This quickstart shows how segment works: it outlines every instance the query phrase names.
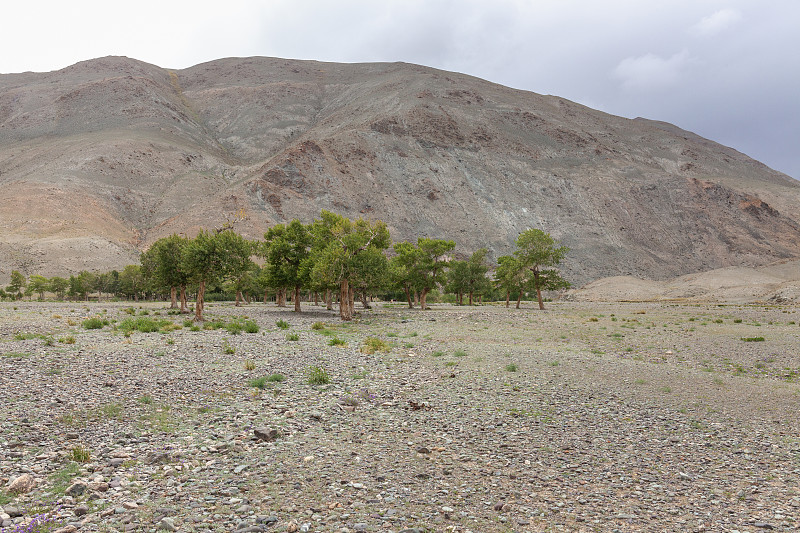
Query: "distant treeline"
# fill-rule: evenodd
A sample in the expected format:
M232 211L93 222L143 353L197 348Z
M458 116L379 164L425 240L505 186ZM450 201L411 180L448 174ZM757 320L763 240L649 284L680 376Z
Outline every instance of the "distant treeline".
M371 297L405 300L410 308L418 305L425 310L432 295L458 303L504 299L508 307L513 296L518 304L526 294L534 293L543 310L542 291L569 287L556 268L568 250L543 231L531 228L518 236L515 253L498 258L496 266L488 262L486 248L476 250L467 260L456 260L451 257L456 245L452 240L420 238L415 242L393 243L386 225L381 221L354 220L323 210L319 218L308 225L296 220L270 228L260 241L247 240L235 231L232 223L211 231L201 231L195 238L173 235L160 239L141 255L141 264L126 266L123 270L98 273L84 271L69 277L26 276L15 270L8 286L0 290L0 299L43 298L48 293L59 299L86 300L90 298L171 299L172 307L188 313L187 298L193 295L195 320L203 320L204 302L209 299L235 299L236 303L274 297L278 306L285 306L288 295L298 313L304 296L325 302L329 310L337 299L342 320L352 320L356 296L367 308Z

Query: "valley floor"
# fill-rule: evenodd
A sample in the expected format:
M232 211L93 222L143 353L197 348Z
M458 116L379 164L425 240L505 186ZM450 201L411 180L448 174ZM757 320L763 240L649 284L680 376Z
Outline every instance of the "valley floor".
M56 520L59 531L393 531L509 532L514 531L794 531L800 523L799 314L792 306L643 303L551 303L548 309L436 305L426 312L380 303L351 323L340 323L335 313L306 303L301 315L270 305L209 304L207 318L219 326L243 315L261 327L258 333L196 328L159 304L0 303L0 517L5 532L41 513ZM141 318L175 322L157 332L124 334L121 323ZM28 473L36 484L28 493L12 494L6 485ZM390 352L364 353L360 349L373 336L392 346ZM308 384L311 369L329 374L329 384ZM108 322L100 329L84 330L83 321L94 316Z

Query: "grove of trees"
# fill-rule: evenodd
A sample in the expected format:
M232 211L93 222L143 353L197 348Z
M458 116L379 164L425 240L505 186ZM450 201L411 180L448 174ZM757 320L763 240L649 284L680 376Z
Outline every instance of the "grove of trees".
M113 296L134 300L145 298L169 298L172 307L183 313L191 312L186 301L191 293L195 296L194 319L202 322L206 295L235 295L236 304L262 296L265 302L273 293L279 306L286 306L287 293L291 295L295 312L301 312L302 298L313 295L315 303L322 294L328 309L338 299L340 319L347 321L354 317L356 297L366 309L372 297L403 298L411 309L416 305L425 311L430 294L442 291L454 295L455 303L473 305L476 300L504 298L508 308L512 294L516 297L516 307L527 293L535 294L540 309L544 309L543 291L559 290L570 286L557 269L569 250L539 229L528 229L516 239L516 250L510 255L498 257L496 266L489 262L487 248L477 250L464 260L454 259L455 241L420 237L416 242L393 243L386 225L380 221L354 220L323 210L319 218L307 225L297 220L271 227L261 240L249 241L228 226L216 230L202 231L194 238L172 235L158 240L141 256L141 265L128 265L121 271L98 273L83 271L68 278L32 275L28 278L16 270L11 273L11 281L0 293L0 298L17 299L36 296L41 300L49 292L59 299L83 300Z

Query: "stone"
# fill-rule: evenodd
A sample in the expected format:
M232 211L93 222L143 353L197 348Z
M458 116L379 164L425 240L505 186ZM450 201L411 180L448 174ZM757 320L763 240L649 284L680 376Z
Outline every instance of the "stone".
M82 516L86 515L88 512L88 506L84 505L80 505L75 507L73 511L75 515L79 517Z
M262 427L263 428L254 428L253 432L256 438L261 441L268 442L272 442L278 439L279 433L277 429L266 428Z
M23 514L22 510L16 507L12 506L5 506L4 508L5 514L7 514L10 518L14 518L22 516Z
M71 496L80 496L85 492L87 488L87 484L81 481L78 481L73 483L66 489L65 494Z
M36 483L34 477L31 475L26 473L14 479L7 487L7 492L15 494L22 494L30 492L35 487Z
M162 518L158 524L157 529L167 531L176 531L178 530L175 524L174 518L168 517L164 517L166 518Z

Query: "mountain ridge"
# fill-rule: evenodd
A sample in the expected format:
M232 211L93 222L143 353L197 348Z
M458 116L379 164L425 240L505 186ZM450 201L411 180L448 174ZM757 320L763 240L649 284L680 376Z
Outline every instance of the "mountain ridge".
M572 249L565 264L566 275L576 284L615 274L661 279L728 266L756 266L800 256L800 183L736 151L664 122L616 117L561 98L508 88L478 78L405 63L343 64L273 58L226 58L183 69L166 69L132 59L111 56L82 62L55 72L0 75L0 180L6 197L0 206L0 269L4 276L22 260L29 273L64 274L59 268L118 268L159 237L219 225L243 209L247 216L236 228L250 238L259 238L269 225L295 218L308 222L324 208L352 217L361 216L384 219L396 241L423 236L454 238L462 255L485 245L494 257L510 252L516 235L531 226L548 231Z

